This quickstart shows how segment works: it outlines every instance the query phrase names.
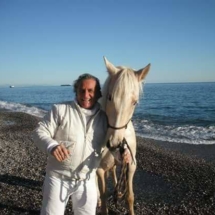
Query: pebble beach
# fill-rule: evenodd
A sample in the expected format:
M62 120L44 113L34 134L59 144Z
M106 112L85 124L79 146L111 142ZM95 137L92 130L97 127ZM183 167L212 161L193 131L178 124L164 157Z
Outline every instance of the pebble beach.
M134 177L135 211L135 215L151 215L167 214L171 215L178 214L215 214L215 144L207 145L193 145L189 144L164 142L137 137L137 170ZM1 110L0 115L0 215L39 214L42 197L42 186L45 174L46 155L39 151L34 144L31 135L39 120L39 118L23 113L8 112ZM110 195L109 202L110 214L127 214L126 203L122 202L116 207ZM66 209L65 215L72 214L72 205L70 202ZM111 194L112 185L109 181L109 191Z

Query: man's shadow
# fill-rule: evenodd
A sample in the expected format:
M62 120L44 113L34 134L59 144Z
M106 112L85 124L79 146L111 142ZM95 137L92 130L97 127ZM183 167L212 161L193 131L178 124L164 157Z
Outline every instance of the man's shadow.
M21 186L32 190L41 191L42 189L42 181L38 181L30 179L24 178L17 176L13 176L5 174L4 175L0 175L0 183L6 184L14 186ZM3 197L4 193L4 189L1 188L4 186L0 186L0 193L1 191L0 200L0 209L2 209L1 211L7 210L6 211L11 213L12 214L33 214L37 215L41 212L39 210L28 208L19 207L16 203L11 202L11 201L7 203L3 202L2 201L1 197Z
M5 174L4 175L0 175L0 182L10 185L18 186L22 186L30 189L35 190L41 191L42 183L42 181L38 181L30 179L20 177L16 176L13 176Z

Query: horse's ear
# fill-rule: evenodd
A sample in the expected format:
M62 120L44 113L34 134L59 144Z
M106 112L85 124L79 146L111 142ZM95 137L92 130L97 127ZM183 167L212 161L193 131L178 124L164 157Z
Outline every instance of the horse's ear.
M111 63L105 58L107 57L103 57L104 59L107 70L110 75L115 74L117 72L117 68Z
M146 67L135 72L136 77L137 77L139 82L143 80L144 80L144 79L148 73L150 69L151 64L148 64Z

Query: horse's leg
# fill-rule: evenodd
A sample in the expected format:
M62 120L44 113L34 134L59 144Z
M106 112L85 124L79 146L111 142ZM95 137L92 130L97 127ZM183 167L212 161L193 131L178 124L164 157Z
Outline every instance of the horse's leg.
M134 164L129 164L128 178L127 185L127 200L129 208L129 215L134 215L134 199L133 184L133 177L136 169L136 165L133 163Z
M106 181L106 177L105 170L101 168L98 168L97 170L98 182L100 194L101 206L101 211L102 215L106 215L108 214L107 201L107 194Z
M116 169L116 165L115 165L110 169L112 170L110 170L112 174L112 178L114 183L114 187L116 187L117 181Z
M96 182L97 184L97 197L98 195L97 200L97 208L101 208L101 202L100 193L99 184L98 179L99 181L98 177L99 177L97 172Z

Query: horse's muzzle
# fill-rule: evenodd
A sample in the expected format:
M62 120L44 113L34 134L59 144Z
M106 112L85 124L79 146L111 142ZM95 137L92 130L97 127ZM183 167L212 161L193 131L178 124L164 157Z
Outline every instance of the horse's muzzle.
M114 151L118 149L119 149L120 153L120 154L124 154L123 153L125 149L125 145L129 145L128 144L125 138L123 138L122 142L121 142L116 146L115 147L110 145L110 141L109 139L106 145L107 147L110 151Z
M125 148L128 148L129 152L130 151L133 163L135 164L135 162L133 154L130 147L125 138L123 138L122 142L121 142L115 147L114 147L110 145L110 143L109 139L106 145L108 149L112 152L113 152L118 149L119 149L119 151L122 156L123 152L124 154Z

